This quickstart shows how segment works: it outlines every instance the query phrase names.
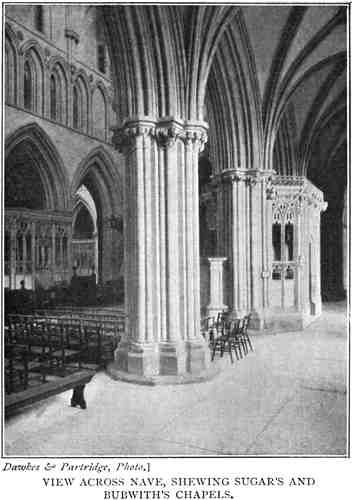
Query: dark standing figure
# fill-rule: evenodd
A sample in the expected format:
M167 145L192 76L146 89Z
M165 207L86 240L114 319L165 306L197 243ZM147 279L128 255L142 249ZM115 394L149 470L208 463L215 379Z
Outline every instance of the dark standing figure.
M70 284L70 293L72 301L73 304L77 305L79 301L79 291L80 293L79 286L79 279L77 275L77 269L74 265L73 269L73 273Z
M18 306L17 308L19 313L25 314L29 314L31 311L31 307L30 292L26 290L25 285L25 281L21 279L20 284L20 289L18 293Z

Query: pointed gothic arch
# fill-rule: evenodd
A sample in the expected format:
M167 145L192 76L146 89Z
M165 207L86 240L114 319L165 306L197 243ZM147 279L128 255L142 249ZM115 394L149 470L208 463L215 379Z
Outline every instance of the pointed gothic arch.
M97 275L104 281L116 278L120 270L122 262L122 254L121 250L122 242L122 215L123 211L122 190L122 180L116 169L113 159L103 147L97 147L89 153L87 157L82 160L76 171L71 184L71 200L74 201L78 189L83 185L87 188L94 201L97 213L98 246L97 251L98 257L98 262Z
M80 130L84 132L88 132L89 116L89 86L81 71L75 81L73 88L73 108L72 112L73 118L73 128Z
M5 41L5 102L9 104L16 104L18 94L17 90L18 80L18 51L17 40L13 32L12 28L7 25L6 24Z
M30 157L38 169L43 185L45 193L45 208L52 210L64 210L68 208L68 185L67 176L63 162L56 148L50 138L42 128L36 122L19 128L16 132L6 139L5 144L5 165L13 153L20 148Z
M70 191L71 199L74 199L75 193L82 183L83 179L89 174L92 174L101 195L104 200L105 210L109 215L118 214L122 213L122 180L120 174L118 173L113 159L103 146L98 146L89 153L80 163L73 178Z
M49 115L51 119L60 123L66 124L67 122L68 82L67 75L65 70L60 61L56 61L50 66L49 75L49 96L50 94L49 103Z
M106 141L107 136L108 118L108 100L107 93L105 87L102 82L99 81L92 89L91 93L92 111L92 117L95 117L92 121L92 132L94 136Z
M37 49L36 44L26 44L26 46L21 48L23 55L23 105L28 110L38 114L44 114L44 97L45 93L44 84L44 66L43 59L39 50Z

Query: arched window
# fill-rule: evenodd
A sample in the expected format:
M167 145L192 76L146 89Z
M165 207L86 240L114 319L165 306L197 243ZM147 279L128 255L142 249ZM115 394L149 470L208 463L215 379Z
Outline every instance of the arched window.
M80 128L79 111L79 104L80 106L79 99L79 92L77 86L74 86L73 89L73 128L77 128L76 129Z
M10 102L11 98L10 85L11 79L11 75L9 63L9 51L7 43L5 46L5 100L6 102Z
M94 117L93 124L93 135L104 140L105 140L106 128L106 123L107 119L106 114L106 107L105 98L102 90L98 87L94 92L92 98L92 116Z
M39 5L40 6L35 6L35 29L41 32L42 33L44 33L44 10L43 6Z
M14 43L12 42L12 38L6 34L5 41L5 99L7 103L16 103L16 99L17 75L17 54Z
M57 89L55 77L54 75L51 75L50 80L50 116L52 120L56 120L57 118Z
M51 72L50 79L50 118L61 123L66 123L67 89L67 80L64 71L62 67L58 62L53 67Z
M80 130L87 133L88 117L88 97L87 88L84 82L83 78L79 77L75 83L73 90L73 107L72 111L73 119L73 128Z
M23 74L23 102L24 108L31 111L39 114L43 113L43 64L39 53L34 48L30 48L25 55L24 59Z
M32 71L30 65L28 61L26 61L24 65L24 107L29 110L33 110L33 90Z

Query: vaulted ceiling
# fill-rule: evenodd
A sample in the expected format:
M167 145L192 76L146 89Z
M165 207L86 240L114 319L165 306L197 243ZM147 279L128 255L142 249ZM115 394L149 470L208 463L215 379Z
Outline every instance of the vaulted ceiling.
M346 8L334 5L318 6L235 6L227 5L129 6L103 7L103 12L114 72L114 81L116 92L116 111L121 123L130 116L145 115L157 117L170 116L186 120L206 120L209 124L209 156L215 172L230 168L275 170L280 174L310 175L317 157L316 149L324 142L324 168L344 154L346 127Z

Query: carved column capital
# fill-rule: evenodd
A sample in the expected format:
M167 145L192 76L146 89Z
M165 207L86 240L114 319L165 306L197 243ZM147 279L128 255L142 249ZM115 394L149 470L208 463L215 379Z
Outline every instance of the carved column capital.
M145 119L137 120L139 119L126 122L122 127L117 127L113 128L113 134L112 141L116 149L123 154L127 154L134 146L137 138L142 136L146 137L150 135L155 135L155 130L156 124L154 120L149 120Z
M199 147L199 152L203 151L204 148L207 141L208 135L208 125L204 122L185 122L182 138L183 141L186 146L195 145Z
M159 146L166 149L173 146L178 138L182 137L183 131L183 124L177 121L170 119L172 120L161 120L157 123L155 131L155 135L157 142Z
M256 176L248 175L245 178L245 182L248 186L253 187L255 186L260 182L260 178Z
M218 177L220 182L223 183L228 183L233 184L238 182L245 181L247 176L246 174L246 170L238 169L226 169L228 170L224 170L216 177Z
M113 128L113 143L117 150L125 154L133 147L135 139L139 136L151 136L156 139L158 146L166 149L173 146L179 138L182 140L186 146L197 146L198 152L202 151L207 140L207 124L203 122L197 122L193 123L176 120L172 118L163 118L159 120L144 118L137 118L126 121L122 126Z

